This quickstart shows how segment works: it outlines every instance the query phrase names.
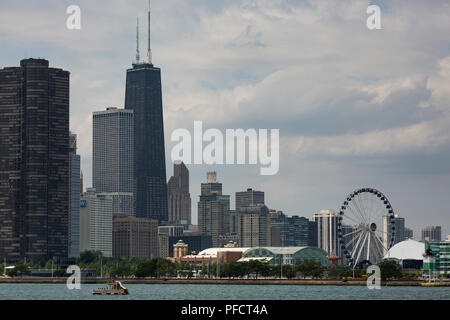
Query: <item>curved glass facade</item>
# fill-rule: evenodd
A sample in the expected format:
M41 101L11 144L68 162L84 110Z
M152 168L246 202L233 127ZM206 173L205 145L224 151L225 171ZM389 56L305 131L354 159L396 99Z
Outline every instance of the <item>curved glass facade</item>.
M273 258L268 262L271 265L277 265L281 264L288 265L294 265L298 262L308 260L316 261L321 263L321 265L326 266L328 261L327 258L327 252L319 248L313 247L272 247L274 248L266 247L259 248L252 248L244 252L243 257L248 258L254 258L269 257Z

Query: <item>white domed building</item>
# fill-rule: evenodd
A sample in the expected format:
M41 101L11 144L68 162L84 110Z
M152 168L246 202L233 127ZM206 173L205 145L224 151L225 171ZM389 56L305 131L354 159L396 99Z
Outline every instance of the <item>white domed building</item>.
M405 268L410 269L421 269L423 262L423 255L425 252L425 244L422 242L416 241L412 239L408 239L398 243L391 247L384 257L383 260L392 260L396 261Z

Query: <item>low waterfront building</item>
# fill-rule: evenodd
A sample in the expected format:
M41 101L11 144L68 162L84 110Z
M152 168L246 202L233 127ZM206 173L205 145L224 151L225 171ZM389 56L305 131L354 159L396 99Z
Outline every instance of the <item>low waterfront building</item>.
M423 264L423 255L425 252L425 244L422 242L416 241L412 239L408 239L398 243L391 247L388 251L384 257L384 260L394 260L404 268L411 269L420 269Z
M245 262L255 260L266 262L270 265L277 265L281 264L288 265L294 265L300 261L312 260L321 263L322 266L326 266L328 262L327 252L321 249L313 247L261 247L249 248L226 247L222 248L210 248L202 251L195 255L188 255L174 259L178 262L185 262L200 266L205 264L218 263Z
M193 254L182 256L184 257L170 258L173 262L182 262L191 264L197 266L199 266L216 263L229 263L238 261L242 256L245 251L250 248L223 247L225 248L210 248L203 250L197 254Z
M446 275L450 274L450 241L429 242L425 241L425 250L429 252L428 249L430 249L431 253L435 260L435 271L437 275Z
M181 240L178 241L178 242L173 245L173 252L174 252L173 256L175 259L184 257L185 256L188 254L188 245L186 244Z
M328 253L322 249L314 247L263 247L259 248L250 248L243 253L243 259L237 261L260 260L264 258L269 265L295 265L299 262L302 262L308 260L318 262L323 266L327 266L328 262Z
M180 240L187 244L189 249L188 254L193 253L193 252L198 253L201 251L212 247L212 237L207 235L185 235L183 236L173 236L168 238L169 256L173 256L173 245Z

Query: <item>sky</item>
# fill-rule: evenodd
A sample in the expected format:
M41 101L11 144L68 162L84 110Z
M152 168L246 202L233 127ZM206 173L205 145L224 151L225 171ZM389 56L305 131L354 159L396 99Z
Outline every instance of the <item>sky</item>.
M420 229L426 225L442 225L444 238L450 231L450 28L450 2L442 0L353 1L261 0L153 0L151 4L152 18L151 30L153 62L162 72L167 178L172 175L171 150L175 143L170 141L171 133L178 128L192 129L195 120L202 120L204 128L231 129L280 129L280 168L276 175L262 176L259 165L189 165L193 222L197 221L197 204L201 181L206 181L206 172L216 170L225 195L230 193L234 209L234 192L251 188L264 191L268 207L292 215L311 217L313 213L326 209L338 210L349 193L363 187L373 187L383 192L389 199L396 213L405 218L407 227L414 229L414 239L420 239ZM146 56L147 0L122 1L118 0L48 0L12 1L0 0L0 67L19 65L21 59L31 57L48 59L52 67L62 68L71 72L70 93L70 128L78 137L78 152L81 156L85 187L91 186L92 170L92 113L111 106L124 107L126 69L131 67L136 47L136 16L140 18L141 58ZM368 4L378 4L381 9L381 30L369 30L366 26ZM78 5L81 10L81 30L69 30L66 26L68 5Z

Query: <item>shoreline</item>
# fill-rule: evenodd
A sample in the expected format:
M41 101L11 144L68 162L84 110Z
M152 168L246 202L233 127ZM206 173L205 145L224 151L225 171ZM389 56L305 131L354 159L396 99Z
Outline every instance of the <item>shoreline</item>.
M322 280L300 279L114 279L115 280L119 280L124 284L199 284L222 285L296 285L323 285L346 286L366 286L367 284L366 280L349 280L345 281L339 280ZM42 284L63 283L67 283L67 278L0 278L0 284L5 283L31 283ZM395 281L382 281L381 286L420 286L424 282L420 280L397 280ZM81 279L81 283L88 284L105 284L113 279L90 278ZM445 283L444 286L450 286L450 283Z

